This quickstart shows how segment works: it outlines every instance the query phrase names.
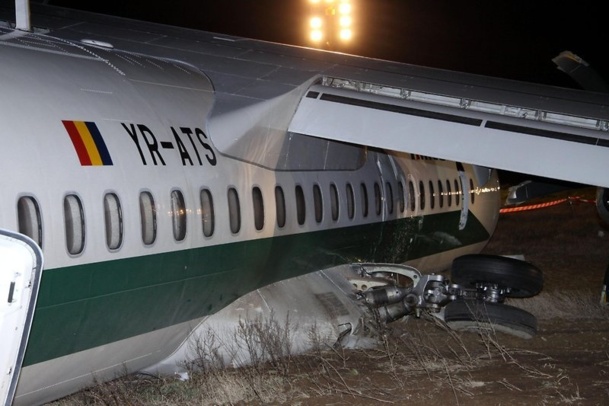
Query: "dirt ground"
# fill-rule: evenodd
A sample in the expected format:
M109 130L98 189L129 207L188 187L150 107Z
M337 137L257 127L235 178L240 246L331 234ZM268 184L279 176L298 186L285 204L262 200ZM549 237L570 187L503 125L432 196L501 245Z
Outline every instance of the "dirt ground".
M340 376L342 393L327 394L307 399L292 399L286 403L308 405L360 405L382 403L417 405L609 405L609 309L599 305L604 273L609 263L609 231L599 222L594 204L573 201L548 208L501 215L496 233L485 250L488 254L520 254L544 271L544 291L536 298L512 300L510 304L526 309L537 317L539 332L534 338L526 340L499 333L451 333L441 326L428 320L416 319L390 325L388 334L409 349L402 353L393 352L393 362L390 350L380 350L377 357L355 352L349 354L349 370ZM594 199L594 189L585 189L569 195Z

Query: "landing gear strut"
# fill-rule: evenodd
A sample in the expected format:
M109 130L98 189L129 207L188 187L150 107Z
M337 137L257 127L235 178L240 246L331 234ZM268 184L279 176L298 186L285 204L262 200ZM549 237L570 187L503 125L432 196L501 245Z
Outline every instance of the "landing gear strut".
M360 278L354 278L353 283L360 290L359 297L369 306L373 306L383 322L390 322L413 313L419 316L423 310L428 310L440 315L443 309L444 320L450 328L461 330L479 330L483 328L491 328L525 338L529 338L535 335L537 330L537 322L535 316L525 310L504 304L505 298L524 298L533 296L540 292L543 286L543 275L538 268L527 262L505 257L485 255L465 255L454 260L451 270L451 281L440 275L423 275L413 267L389 264L355 264ZM398 283L388 281L395 281L397 276Z

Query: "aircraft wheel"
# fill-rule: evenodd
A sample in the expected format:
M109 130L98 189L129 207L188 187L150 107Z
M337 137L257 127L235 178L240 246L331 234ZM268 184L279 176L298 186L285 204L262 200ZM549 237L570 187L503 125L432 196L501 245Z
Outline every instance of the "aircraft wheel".
M537 331L537 321L534 315L522 309L504 304L471 300L458 300L450 303L445 307L444 319L446 323L451 329L460 331L489 332L499 331L522 338L528 339L533 337Z
M509 288L510 290L506 295L507 297L518 298L524 298L533 296L539 293L543 286L543 274L538 268L527 262L511 258L489 255L465 255L455 259L452 265L451 274L452 282L459 284L467 288L475 288L477 283L495 284L502 288Z

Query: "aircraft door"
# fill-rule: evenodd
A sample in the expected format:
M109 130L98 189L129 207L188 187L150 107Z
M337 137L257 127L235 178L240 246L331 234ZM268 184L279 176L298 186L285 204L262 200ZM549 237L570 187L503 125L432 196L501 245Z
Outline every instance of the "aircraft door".
M463 166L462 162L457 162L457 168L459 176L459 180L461 192L461 209L459 225L459 230L464 230L466 226L467 221L469 212L469 186L468 179Z
M374 191L376 205L380 205L382 220L385 220L396 212L396 206L395 198L397 191L397 180L399 175L396 164L391 156L381 153L377 153L376 162L379 174L379 185L378 192L376 185Z
M34 312L43 265L43 259L41 249L32 240L24 235L0 229L0 343L0 369L3 374L0 381L0 404L12 404L24 357Z

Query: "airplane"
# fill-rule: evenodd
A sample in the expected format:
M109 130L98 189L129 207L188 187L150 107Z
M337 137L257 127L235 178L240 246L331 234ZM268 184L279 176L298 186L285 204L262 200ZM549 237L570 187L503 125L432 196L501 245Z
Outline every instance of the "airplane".
M476 256L493 234L501 204L497 170L507 170L599 187L598 212L608 213L606 165L609 158L609 100L606 94L517 82L259 41L18 1L14 7L0 6L1 139L0 160L5 173L0 200L0 250L2 302L2 391L4 404L42 404L125 372L169 368L182 359L188 340L208 319L249 293L261 291L276 282L286 283L283 302L294 301L307 288L329 310L348 306L321 288L331 273L309 276L344 264L354 269L357 277L399 275L410 279L413 286L392 285L358 293L364 300L384 310L387 321L423 309L444 310L444 318L457 324L473 320L465 305L484 303L495 322L524 336L535 333L534 316L501 302L506 297L529 297L541 291L544 277L534 265L508 258ZM450 280L437 273L452 267Z

